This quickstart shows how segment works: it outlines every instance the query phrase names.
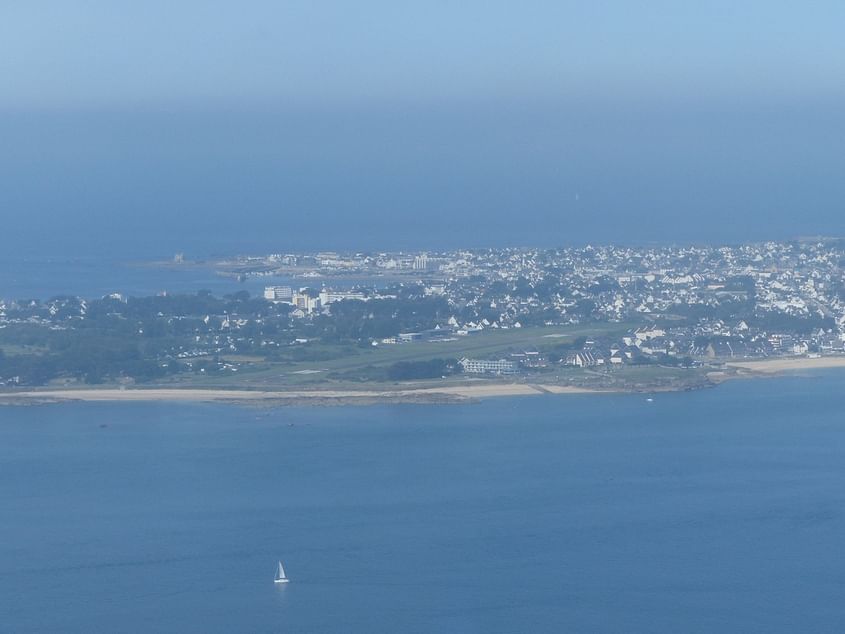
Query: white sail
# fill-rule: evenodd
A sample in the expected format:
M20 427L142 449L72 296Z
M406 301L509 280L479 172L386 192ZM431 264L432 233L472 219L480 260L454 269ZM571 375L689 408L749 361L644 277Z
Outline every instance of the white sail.
M284 583L289 581L286 576L282 563L279 560L278 565L278 569L275 578L275 582L280 583Z

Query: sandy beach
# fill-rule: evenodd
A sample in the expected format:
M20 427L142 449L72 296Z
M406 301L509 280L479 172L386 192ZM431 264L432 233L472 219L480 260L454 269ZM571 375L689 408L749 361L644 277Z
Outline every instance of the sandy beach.
M845 367L845 356L825 356L816 358L803 357L777 358L763 360L731 361L726 363L726 367L751 372L765 374L775 374L784 372L806 370L834 368Z
M379 390L251 390L184 388L112 388L48 389L0 393L0 404L30 404L67 401L131 402L136 401L210 402L303 405L327 405L366 404L382 402L457 402L487 398L552 394L605 393L615 391L549 384L509 383L490 383L486 383ZM715 371L707 374L712 384L718 384L727 380L771 376L796 371L835 368L845 368L845 356L829 356L816 358L802 357L726 362L726 371Z
M292 390L268 391L178 388L131 389L109 388L46 390L25 391L0 394L0 402L105 401L119 402L140 401L227 402L257 403L261 402L322 403L343 403L389 401L454 401L498 397L549 394L583 393L593 391L581 388L553 385L509 384L485 384L481 385L463 385L397 390Z

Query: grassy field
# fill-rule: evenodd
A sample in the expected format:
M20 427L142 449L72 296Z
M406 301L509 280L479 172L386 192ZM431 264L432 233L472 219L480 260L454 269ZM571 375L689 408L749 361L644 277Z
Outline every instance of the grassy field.
M14 355L31 354L41 355L48 353L48 348L40 346L20 345L8 343L4 344L0 344L0 351L10 356Z
M492 357L526 349L548 350L582 336L596 336L622 333L630 329L630 324L609 324L603 323L582 326L542 327L501 330L489 330L469 336L455 337L451 341L415 342L396 344L382 344L377 347L355 349L349 354L328 360L276 363L257 362L243 368L236 375L216 376L183 376L177 379L180 384L215 387L234 385L242 387L303 386L315 386L331 378L335 381L352 381L373 374L373 368L384 368L400 361L422 361L437 358ZM310 343L315 351L330 354L338 348Z
M363 347L347 344L325 344L317 341L284 349L286 354L293 352L310 360L268 362L264 357L253 355L222 355L223 360L236 365L237 371L226 370L213 374L179 373L159 382L145 383L146 387L179 387L270 390L291 388L374 389L444 386L480 382L522 382L534 385L565 385L584 388L629 391L646 391L700 387L709 383L705 368L688 369L650 365L582 369L556 364L567 352L566 346L580 337L618 336L631 329L632 324L599 323L580 326L542 327L484 331L470 336L457 336L441 341L424 341ZM510 353L536 349L546 356L552 366L505 377L458 375L442 378L397 382L389 379L388 370L394 363L462 358L506 358ZM36 347L7 345L3 347L7 354L44 353Z

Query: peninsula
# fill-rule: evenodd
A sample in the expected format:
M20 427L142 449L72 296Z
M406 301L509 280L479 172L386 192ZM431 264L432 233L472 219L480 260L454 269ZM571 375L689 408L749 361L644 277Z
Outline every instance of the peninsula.
M517 394L688 390L710 386L730 378L765 375L785 370L845 366L845 243L840 240L813 240L731 246L638 248L614 246L555 249L512 249L417 253L277 254L236 258L215 263L225 273L266 278L265 291L257 298L244 291L218 297L207 291L139 297L116 292L97 298L62 296L42 300L0 299L0 402L66 399L105 400L173 399L312 403L429 400L447 401ZM171 266L192 265L180 256Z

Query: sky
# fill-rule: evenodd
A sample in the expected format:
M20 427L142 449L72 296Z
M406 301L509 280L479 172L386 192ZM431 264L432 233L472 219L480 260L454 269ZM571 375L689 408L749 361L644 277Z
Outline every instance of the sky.
M622 0L504 2L495 0L451 2L326 1L224 2L29 1L0 3L0 213L7 253L163 253L178 249L201 254L247 250L429 248L599 242L731 242L816 234L845 235L845 180L837 173L845 155L845 37L845 4L838 2L721 1L673 2Z

